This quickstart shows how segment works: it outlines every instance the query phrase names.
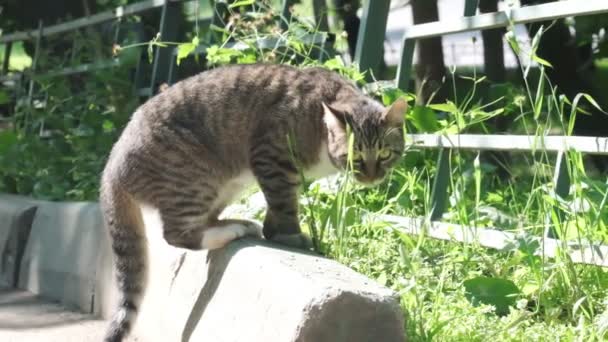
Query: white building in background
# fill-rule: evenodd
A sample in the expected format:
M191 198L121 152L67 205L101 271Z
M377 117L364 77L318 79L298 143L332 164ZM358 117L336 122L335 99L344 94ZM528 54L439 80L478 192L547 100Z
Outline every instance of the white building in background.
M442 37L444 59L446 66L474 66L483 67L483 43L480 31L447 35ZM392 1L392 8L389 14L385 44L385 60L387 64L392 65L398 64L402 39L406 27L413 25L412 11L408 1ZM462 17L464 12L464 0L438 0L439 20L445 20ZM505 60L505 67L510 68L517 68L516 58L506 42L503 45ZM524 47L529 45L529 39L525 25L517 25L514 31L518 39ZM499 2L499 10L505 9L510 5L519 7L519 0L507 0ZM415 54L414 63L418 60ZM476 43L472 42L476 37Z

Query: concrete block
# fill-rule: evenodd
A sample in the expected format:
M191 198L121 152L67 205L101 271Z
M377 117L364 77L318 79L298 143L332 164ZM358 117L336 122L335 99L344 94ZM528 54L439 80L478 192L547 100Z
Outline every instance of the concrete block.
M400 308L398 296L390 290L334 261L299 251L283 248L266 242L250 239L233 242L222 250L193 252L174 248L166 244L160 234L158 218L145 213L144 220L147 224L151 267L149 286L134 333L137 338L147 341L276 342L296 341L301 342L400 342L405 340L404 316Z
M89 202L68 202L60 203L46 202L39 205L32 225L31 232L21 264L19 283L19 287L48 298L59 301L67 306L75 307L84 312L92 312L94 307L94 293L97 280L96 276L101 247L108 243L98 204Z
M0 285L7 287L13 287L17 286L20 264L30 232L32 223L37 205L34 201L22 196L4 194L0 194Z

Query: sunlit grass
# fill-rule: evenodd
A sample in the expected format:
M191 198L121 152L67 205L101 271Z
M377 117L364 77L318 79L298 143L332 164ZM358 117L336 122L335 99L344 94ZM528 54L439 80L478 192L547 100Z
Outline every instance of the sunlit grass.
M31 65L32 59L24 50L22 42L16 42L12 47L10 59L9 70L15 70L19 71L23 70ZM0 66L4 62L5 50L5 45L0 45Z

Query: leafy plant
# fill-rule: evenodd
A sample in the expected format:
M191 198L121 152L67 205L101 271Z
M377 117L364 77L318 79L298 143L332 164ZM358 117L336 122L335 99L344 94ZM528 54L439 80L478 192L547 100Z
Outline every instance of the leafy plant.
M474 305L478 305L481 303L494 306L498 315L505 315L509 312L509 308L515 305L517 297L516 297L520 292L517 286L511 281L507 279L479 276L474 278L466 280L463 284L466 290L466 297Z

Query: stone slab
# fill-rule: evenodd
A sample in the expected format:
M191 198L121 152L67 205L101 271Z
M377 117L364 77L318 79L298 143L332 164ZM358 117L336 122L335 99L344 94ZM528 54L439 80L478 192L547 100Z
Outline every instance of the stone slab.
M208 252L189 252L166 245L159 232L159 220L148 213L143 218L147 224L151 267L149 287L142 306L142 310L133 334L144 341L187 341L240 342L296 341L301 342L400 342L405 340L404 319L397 295L388 289L334 261L314 255L280 247L266 242L246 239L235 242L220 250Z
M77 308L83 312L91 313L94 308L94 293L97 280L96 276L101 246L108 243L98 204L89 202L64 202L60 203L44 202L39 205L32 226L30 235L21 264L19 280L18 284L20 288L45 297L56 300L67 306Z
M14 288L17 284L21 259L23 255L37 206L36 202L26 197L16 195L0 194L0 285Z
M34 342L38 341L51 342L73 342L102 341L108 323L89 314L85 314L69 310L58 304L26 291L21 290L0 288L0 341L7 342ZM130 338L127 342L137 342L136 338Z

